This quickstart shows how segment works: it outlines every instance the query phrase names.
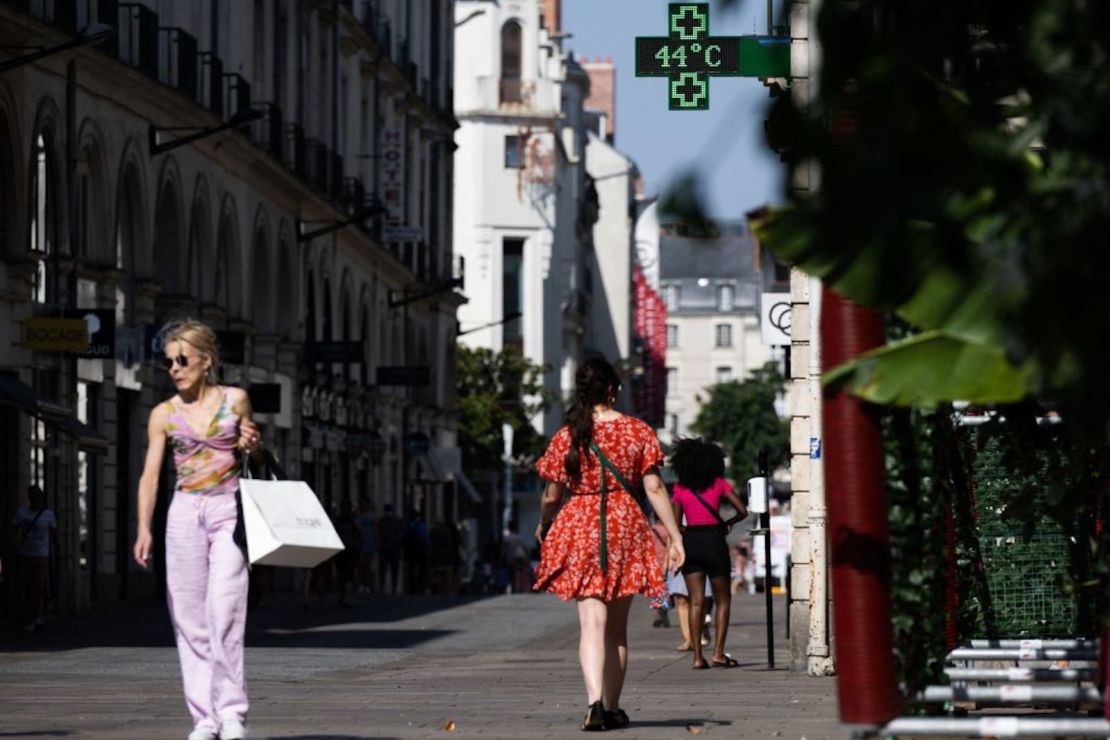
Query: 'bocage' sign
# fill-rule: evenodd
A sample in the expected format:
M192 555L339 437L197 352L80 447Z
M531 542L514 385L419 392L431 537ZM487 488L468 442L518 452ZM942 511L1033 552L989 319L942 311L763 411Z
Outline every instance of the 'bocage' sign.
M60 318L40 317L25 320L23 328L23 346L35 352L70 353L82 358L95 359L114 359L116 351L116 329L114 309L65 309Z

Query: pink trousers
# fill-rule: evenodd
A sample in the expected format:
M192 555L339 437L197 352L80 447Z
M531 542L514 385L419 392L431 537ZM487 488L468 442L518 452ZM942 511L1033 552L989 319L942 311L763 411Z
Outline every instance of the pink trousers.
M176 492L169 509L165 541L168 597L182 672L185 698L195 726L216 732L222 721L235 720L245 723L248 709L244 670L244 638L249 578L245 555L232 540L237 518L234 494L199 495Z

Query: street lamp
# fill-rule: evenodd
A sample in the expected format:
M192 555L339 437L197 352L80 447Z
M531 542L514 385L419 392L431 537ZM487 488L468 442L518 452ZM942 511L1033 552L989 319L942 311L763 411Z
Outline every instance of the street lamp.
M344 220L326 221L296 220L297 232L296 238L299 243L308 241L338 230L355 223L359 223L378 215L389 212L376 198L366 206L361 209L352 216ZM311 230L306 227L313 224L328 224Z
M177 148L224 131L246 125L256 120L267 117L268 113L262 110L251 108L247 108L238 111L226 122L213 127L160 127L150 124L148 128L148 141L150 154L154 156ZM169 140L163 140L163 133L191 132L185 135Z
M116 28L98 22L86 26L79 31L68 41L54 47L40 48L35 52L0 62L0 73L23 66L60 52L86 45L99 45L116 34Z

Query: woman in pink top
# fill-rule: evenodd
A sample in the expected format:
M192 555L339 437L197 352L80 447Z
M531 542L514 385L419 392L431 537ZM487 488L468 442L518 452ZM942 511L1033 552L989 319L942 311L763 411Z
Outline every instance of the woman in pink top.
M239 486L240 449L254 457L260 456L262 445L258 427L252 423L250 402L244 389L218 386L209 379L218 361L215 333L208 326L195 322L184 322L168 327L164 334L164 363L178 394L152 409L148 429L148 447L138 492L138 532L133 553L138 564L149 567L153 539L151 522L157 496L158 479L167 446L172 452L177 481L167 519L165 538L167 593L181 667L186 701L194 726L187 740L239 740L246 736L245 723L248 709L243 660L243 647L248 588L247 559L233 537L238 517L235 493Z
M680 439L676 445L671 464L677 478L673 498L676 519L681 521L684 514L687 525L682 535L686 557L682 570L690 596L689 621L691 635L699 634L705 613L705 579L709 578L715 603L715 642L713 655L709 663L703 658L701 641L693 640L693 669L704 669L713 666L732 668L739 664L724 651L730 614L730 561L725 537L733 524L747 516L747 508L724 479L724 453L717 445L698 439ZM722 498L728 500L736 510L737 514L727 521L718 514Z

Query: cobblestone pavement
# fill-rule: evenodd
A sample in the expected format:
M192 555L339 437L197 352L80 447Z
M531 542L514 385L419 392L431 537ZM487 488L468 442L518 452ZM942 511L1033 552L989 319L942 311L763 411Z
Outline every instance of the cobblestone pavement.
M527 594L476 599L426 597L366 598L356 609L304 611L282 598L250 615L247 653L252 738L367 740L371 738L577 738L585 701L577 660L577 629L574 607L549 596ZM39 633L0 632L0 738L184 738L189 728L165 607L149 603L80 618L58 618ZM835 679L818 679L767 668L762 596L735 597L728 649L741 663L740 669L691 671L689 655L676 653L679 629L654 629L646 600L636 601L631 620L629 677L622 703L634 724L618 733L619 738L848 738L848 733L836 724ZM778 665L787 663L781 623L776 629ZM775 613L783 614L780 596Z

